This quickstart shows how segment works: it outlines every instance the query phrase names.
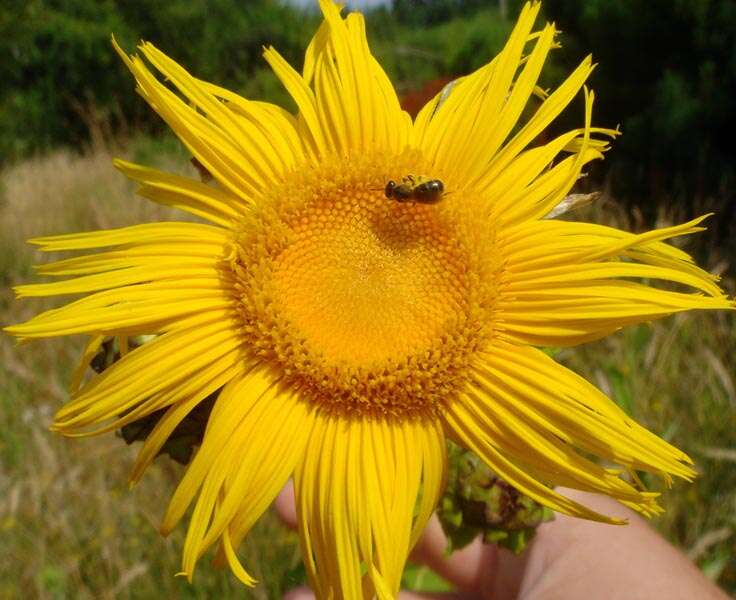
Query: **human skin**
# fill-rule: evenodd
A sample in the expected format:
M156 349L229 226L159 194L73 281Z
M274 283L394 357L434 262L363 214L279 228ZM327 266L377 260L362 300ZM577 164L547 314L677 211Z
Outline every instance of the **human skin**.
M444 594L400 593L400 600L513 600L727 600L727 596L712 583L678 550L667 542L636 514L607 497L564 489L562 493L602 513L628 519L629 525L612 526L559 515L553 521L541 525L534 540L520 558L494 545L483 544L479 538L465 549L445 555L446 539L436 516L432 518L412 555L412 560L430 567L455 586L458 592ZM288 484L276 501L277 512L287 525L296 527L296 519L292 486ZM289 591L283 600L313 600L314 596L308 588L302 587Z

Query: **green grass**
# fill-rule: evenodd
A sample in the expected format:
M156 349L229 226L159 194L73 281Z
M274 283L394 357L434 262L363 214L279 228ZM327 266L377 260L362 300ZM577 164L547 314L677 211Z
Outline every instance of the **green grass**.
M47 431L51 416L65 399L68 378L82 339L60 339L20 345L0 334L0 598L278 598L284 590L304 580L294 533L283 528L271 514L262 519L241 550L242 559L263 583L251 591L244 590L227 571L218 571L204 559L198 568L193 586L176 577L185 530L181 526L166 540L157 535L157 526L182 469L166 459L158 459L138 486L129 492L126 476L136 451L111 434L90 439L68 440ZM557 352L556 358L594 382L645 425L688 452L696 461L700 476L694 484L678 482L662 498L668 512L654 522L664 535L691 555L706 574L732 593L736 593L736 561L733 550L736 534L735 395L732 359L736 350L736 321L731 314L685 314L654 324L631 328L600 342ZM81 158L61 153L23 163L0 174L0 228L0 323L6 324L27 318L52 303L42 300L13 301L10 286L32 278L31 264L38 258L22 240L32 236L175 218L179 216L134 197L132 186L113 170L108 153L98 152ZM192 172L184 155L171 150L170 142L136 141L124 155L154 161L173 170ZM619 210L597 211L592 217L625 221L626 215ZM411 579L421 580L425 576L412 571ZM723 282L733 294L733 280Z

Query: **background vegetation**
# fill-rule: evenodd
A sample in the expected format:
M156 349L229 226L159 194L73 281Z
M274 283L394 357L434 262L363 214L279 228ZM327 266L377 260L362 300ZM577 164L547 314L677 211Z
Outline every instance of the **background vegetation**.
M273 44L296 65L318 21L316 16L266 0L209 0L125 0L5 0L0 15L0 56L0 103L0 323L18 322L48 305L42 300L13 301L9 286L32 278L33 252L22 240L39 234L118 226L148 220L180 218L134 197L132 187L110 167L111 153L189 173L188 158L132 89L131 79L110 48L111 32L130 50L138 38L150 39L198 75L256 97L289 103L260 57L262 44ZM273 598L304 578L293 535L268 516L245 544L243 557L264 583L253 592L243 592L228 573L215 571L204 560L192 587L177 577L183 530L161 540L155 529L179 474L179 466L160 458L142 483L129 493L125 479L135 451L114 436L69 442L44 430L52 414L64 399L71 364L79 352L80 340L58 340L19 346L0 335L0 597L77 598ZM551 86L590 50L600 64L591 82L597 93L596 123L612 126L620 122L624 135L584 185L605 191L604 200L579 218L612 223L633 230L672 223L709 210L719 211L708 233L687 241L687 246L709 270L726 273L724 284L732 295L736 251L734 147L726 132L734 128L733 99L736 93L736 5L732 0L546 0L544 10L563 32L563 49L555 52L544 83ZM734 431L736 324L731 314L680 315L655 325L632 328L601 342L559 353L557 359L587 376L642 422L693 455L702 476L692 485L679 484L664 497L668 512L654 524L728 591L736 594L736 456ZM393 8L376 9L368 15L370 43L408 103L420 101L441 83L484 64L502 46L520 2L509 0L505 18L485 0L395 0ZM580 106L568 113L579 124Z

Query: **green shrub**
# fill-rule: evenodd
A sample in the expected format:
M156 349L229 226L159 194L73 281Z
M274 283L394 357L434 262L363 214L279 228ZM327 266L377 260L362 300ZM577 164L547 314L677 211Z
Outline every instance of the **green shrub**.
M606 159L615 171L614 192L619 199L642 203L645 214L653 218L658 200L679 201L691 214L711 207L729 216L720 226L736 221L731 200L735 191L736 152L726 132L736 129L733 102L736 92L736 4L730 0L628 0L545 0L543 7L549 19L554 20L563 32L563 48L557 55L557 63L570 67L590 51L599 65L590 82L596 91L595 121L608 126L620 124L624 134Z
M162 129L159 120L133 92L131 77L113 51L109 40L113 32L125 50L132 51L138 39L150 40L197 75L234 89L246 89L261 96L278 98L277 87L260 73L262 45L273 44L290 61L300 65L303 50L316 26L316 16L310 16L272 0L252 0L245 4L236 0L172 0L162 3L151 0L127 0L123 2L108 0L11 0L0 14L0 54L12 59L0 61L0 161L6 162L60 145L82 145L95 136L118 135L132 129L154 132Z

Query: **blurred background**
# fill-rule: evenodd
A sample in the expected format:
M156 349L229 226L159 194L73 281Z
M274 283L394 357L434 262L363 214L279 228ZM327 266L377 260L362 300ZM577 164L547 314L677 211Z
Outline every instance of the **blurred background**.
M310 0L168 0L1 0L0 17L0 324L20 321L52 304L36 299L14 302L10 286L33 278L34 252L23 243L28 237L179 217L133 196L133 186L111 168L111 157L118 156L194 175L188 155L134 91L132 79L110 47L111 32L128 51L142 38L151 41L194 73L250 97L294 107L261 57L262 45L273 44L293 65L300 66L305 48L319 21ZM270 516L264 517L242 550L243 559L263 583L252 591L243 590L231 575L201 561L192 587L177 577L184 529L163 540L156 529L182 467L160 457L141 484L129 492L126 476L136 450L112 434L91 439L67 441L46 431L53 413L66 397L66 386L82 340L55 340L20 346L0 334L0 598L278 598L284 590L304 580L295 537ZM735 0L545 0L542 11L562 30L562 48L552 53L541 84L551 88L590 51L599 64L590 82L596 93L594 124L622 128L623 136L581 184L581 191L603 190L602 199L575 216L635 231L672 224L712 210L707 232L678 242L709 270L723 275L723 286L733 296L736 255L736 145L728 132L736 131L736 4ZM678 483L662 499L668 511L653 524L731 594L736 593L736 399L733 360L736 343L736 320L729 314L690 314L625 330L606 340L558 353L555 358L585 375L646 426L691 454L701 475L693 485ZM407 110L414 113L447 82L484 64L502 47L522 3L516 0L365 0L348 4L366 11L370 45L396 86ZM406 584L420 588L441 588L442 584L422 569L409 568ZM582 99L569 108L550 134L582 123Z

